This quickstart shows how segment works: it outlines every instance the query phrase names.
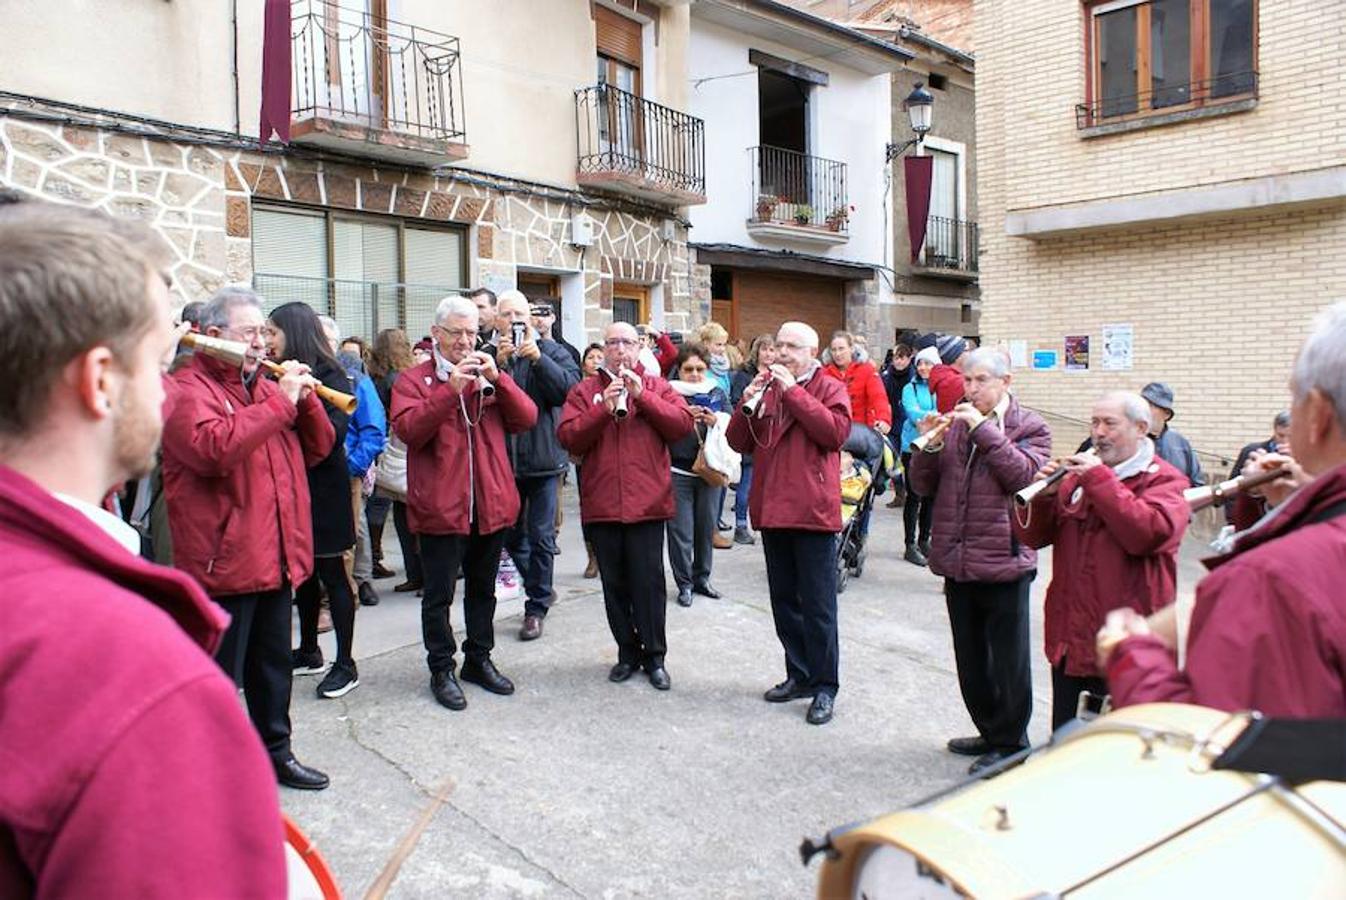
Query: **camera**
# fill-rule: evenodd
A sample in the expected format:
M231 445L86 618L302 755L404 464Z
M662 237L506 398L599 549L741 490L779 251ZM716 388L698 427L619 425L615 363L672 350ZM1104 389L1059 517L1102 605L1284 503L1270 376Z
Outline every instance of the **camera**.
M510 329L511 341L516 351L520 348L525 341L527 336L527 325L523 322L511 322Z

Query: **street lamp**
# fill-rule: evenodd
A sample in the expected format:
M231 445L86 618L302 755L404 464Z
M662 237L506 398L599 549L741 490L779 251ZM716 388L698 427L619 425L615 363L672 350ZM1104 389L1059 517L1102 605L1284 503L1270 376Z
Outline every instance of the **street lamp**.
M911 129L916 134L914 138L900 145L889 143L886 147L886 161L891 162L912 146L919 145L931 128L934 98L921 82L917 82L913 90L903 102L903 108L907 111Z

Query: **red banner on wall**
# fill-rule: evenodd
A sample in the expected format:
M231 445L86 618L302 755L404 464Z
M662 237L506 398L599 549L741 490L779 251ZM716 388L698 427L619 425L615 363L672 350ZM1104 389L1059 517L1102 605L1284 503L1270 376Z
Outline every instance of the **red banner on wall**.
M925 240L931 195L933 172L933 157L925 156L909 156L904 158L905 193L911 251L911 260L914 264L919 258L921 248Z
M274 131L280 141L288 143L290 135L291 79L291 25L289 0L266 0L264 11L264 25L259 138L265 143Z

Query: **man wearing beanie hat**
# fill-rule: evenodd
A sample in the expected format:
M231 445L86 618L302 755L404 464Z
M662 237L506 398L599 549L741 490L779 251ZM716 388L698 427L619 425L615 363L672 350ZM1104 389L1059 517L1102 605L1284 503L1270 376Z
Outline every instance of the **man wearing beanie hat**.
M1150 436L1154 442L1156 454L1187 476L1192 487L1205 484L1205 477L1190 442L1182 435L1167 425L1174 415L1174 391L1164 382L1150 382L1141 391L1141 397L1147 401L1151 409Z
M929 379L930 388L935 395L937 409L940 414L948 413L963 400L965 392L961 364L969 349L965 339L956 335L943 334L937 337L935 347L942 362L931 371Z

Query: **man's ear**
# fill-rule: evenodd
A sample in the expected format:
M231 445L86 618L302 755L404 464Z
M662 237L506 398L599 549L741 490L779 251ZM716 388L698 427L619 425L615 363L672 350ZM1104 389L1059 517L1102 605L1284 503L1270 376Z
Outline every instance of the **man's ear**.
M1331 440L1333 431L1339 427L1336 418L1335 406L1331 398L1320 389L1314 388L1309 391L1304 404L1304 411L1308 426L1306 430L1310 441L1316 444L1326 443Z
M80 405L91 418L101 419L111 414L114 398L120 386L113 383L119 376L114 370L112 351L105 346L96 346L75 359L69 364Z

